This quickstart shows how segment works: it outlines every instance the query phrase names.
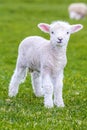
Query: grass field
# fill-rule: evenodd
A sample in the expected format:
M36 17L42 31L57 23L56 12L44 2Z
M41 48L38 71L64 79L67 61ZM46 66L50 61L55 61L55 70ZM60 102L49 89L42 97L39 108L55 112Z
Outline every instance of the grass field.
M15 1L9 0L0 0L0 130L87 130L87 18L77 21L69 19L67 8L70 3L74 2L78 2L80 0L13 0ZM65 108L59 108L55 107L51 109L44 108L43 102L43 98L36 98L32 90L31 82L29 74L24 84L21 84L20 87L19 92L17 96L13 98L8 98L8 86L16 64L17 52L18 46L21 40L30 35L40 35L44 37L49 39L48 34L43 33L37 28L37 24L41 22L45 22L50 23L55 20L62 20L67 21L72 24L80 23L84 25L84 29L79 32L72 35L70 39L67 51L68 63L65 69L64 87L63 91L63 95L65 104ZM84 3L87 0L83 0Z

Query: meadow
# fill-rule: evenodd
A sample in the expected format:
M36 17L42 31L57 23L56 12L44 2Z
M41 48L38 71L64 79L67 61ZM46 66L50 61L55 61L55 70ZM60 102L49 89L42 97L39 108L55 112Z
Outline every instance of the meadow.
M86 130L87 128L87 17L83 19L78 21L74 20L70 20L67 8L70 3L75 2L80 2L80 0L17 0L11 1L13 0L0 0L0 130ZM16 60L18 52L18 47L21 41L26 37L32 35L37 35L42 36L49 39L49 35L42 32L38 29L37 24L43 22L50 23L56 20L62 20L67 21L71 24L75 24L80 23L85 27L80 32L76 33L71 36L67 50L68 63L65 69L64 76L64 81L63 96L65 104L65 108L58 108L55 106L51 109L46 109L43 104L43 98L36 98L32 90L30 74L29 73L27 77L25 83L20 85L18 96L11 98L8 97L8 88L11 77L15 68ZM83 0L84 3L87 0Z

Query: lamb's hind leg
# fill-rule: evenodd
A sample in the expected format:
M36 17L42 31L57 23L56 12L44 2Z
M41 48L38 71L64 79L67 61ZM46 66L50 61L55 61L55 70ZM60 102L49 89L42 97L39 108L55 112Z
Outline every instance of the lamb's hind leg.
M34 71L31 75L32 85L34 92L37 97L43 96L44 92L43 91L41 78L40 73L35 71L35 73Z
M9 87L9 96L11 97L16 96L16 95L18 92L19 84L24 81L25 77L26 77L27 69L26 67L21 67L17 66L11 80Z

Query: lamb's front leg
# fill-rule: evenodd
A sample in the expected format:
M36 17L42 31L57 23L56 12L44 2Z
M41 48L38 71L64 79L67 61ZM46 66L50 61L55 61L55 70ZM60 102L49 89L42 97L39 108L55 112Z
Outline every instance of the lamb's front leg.
M42 79L43 86L44 92L44 104L46 108L49 108L53 107L53 98L52 100L53 92L53 87L50 76L47 74L45 74Z
M64 107L64 104L62 95L63 81L63 71L57 76L59 77L56 77L54 85L54 104L58 107Z

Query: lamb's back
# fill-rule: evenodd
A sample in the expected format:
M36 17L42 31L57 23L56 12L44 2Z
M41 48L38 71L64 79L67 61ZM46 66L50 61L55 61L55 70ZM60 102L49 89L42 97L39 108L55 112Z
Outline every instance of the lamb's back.
M25 52L31 49L34 51L36 50L38 51L42 49L47 45L49 44L49 40L46 40L46 39L39 36L32 36L25 38L21 43L19 46L19 51L25 51ZM39 50L37 50L37 49L38 49Z

